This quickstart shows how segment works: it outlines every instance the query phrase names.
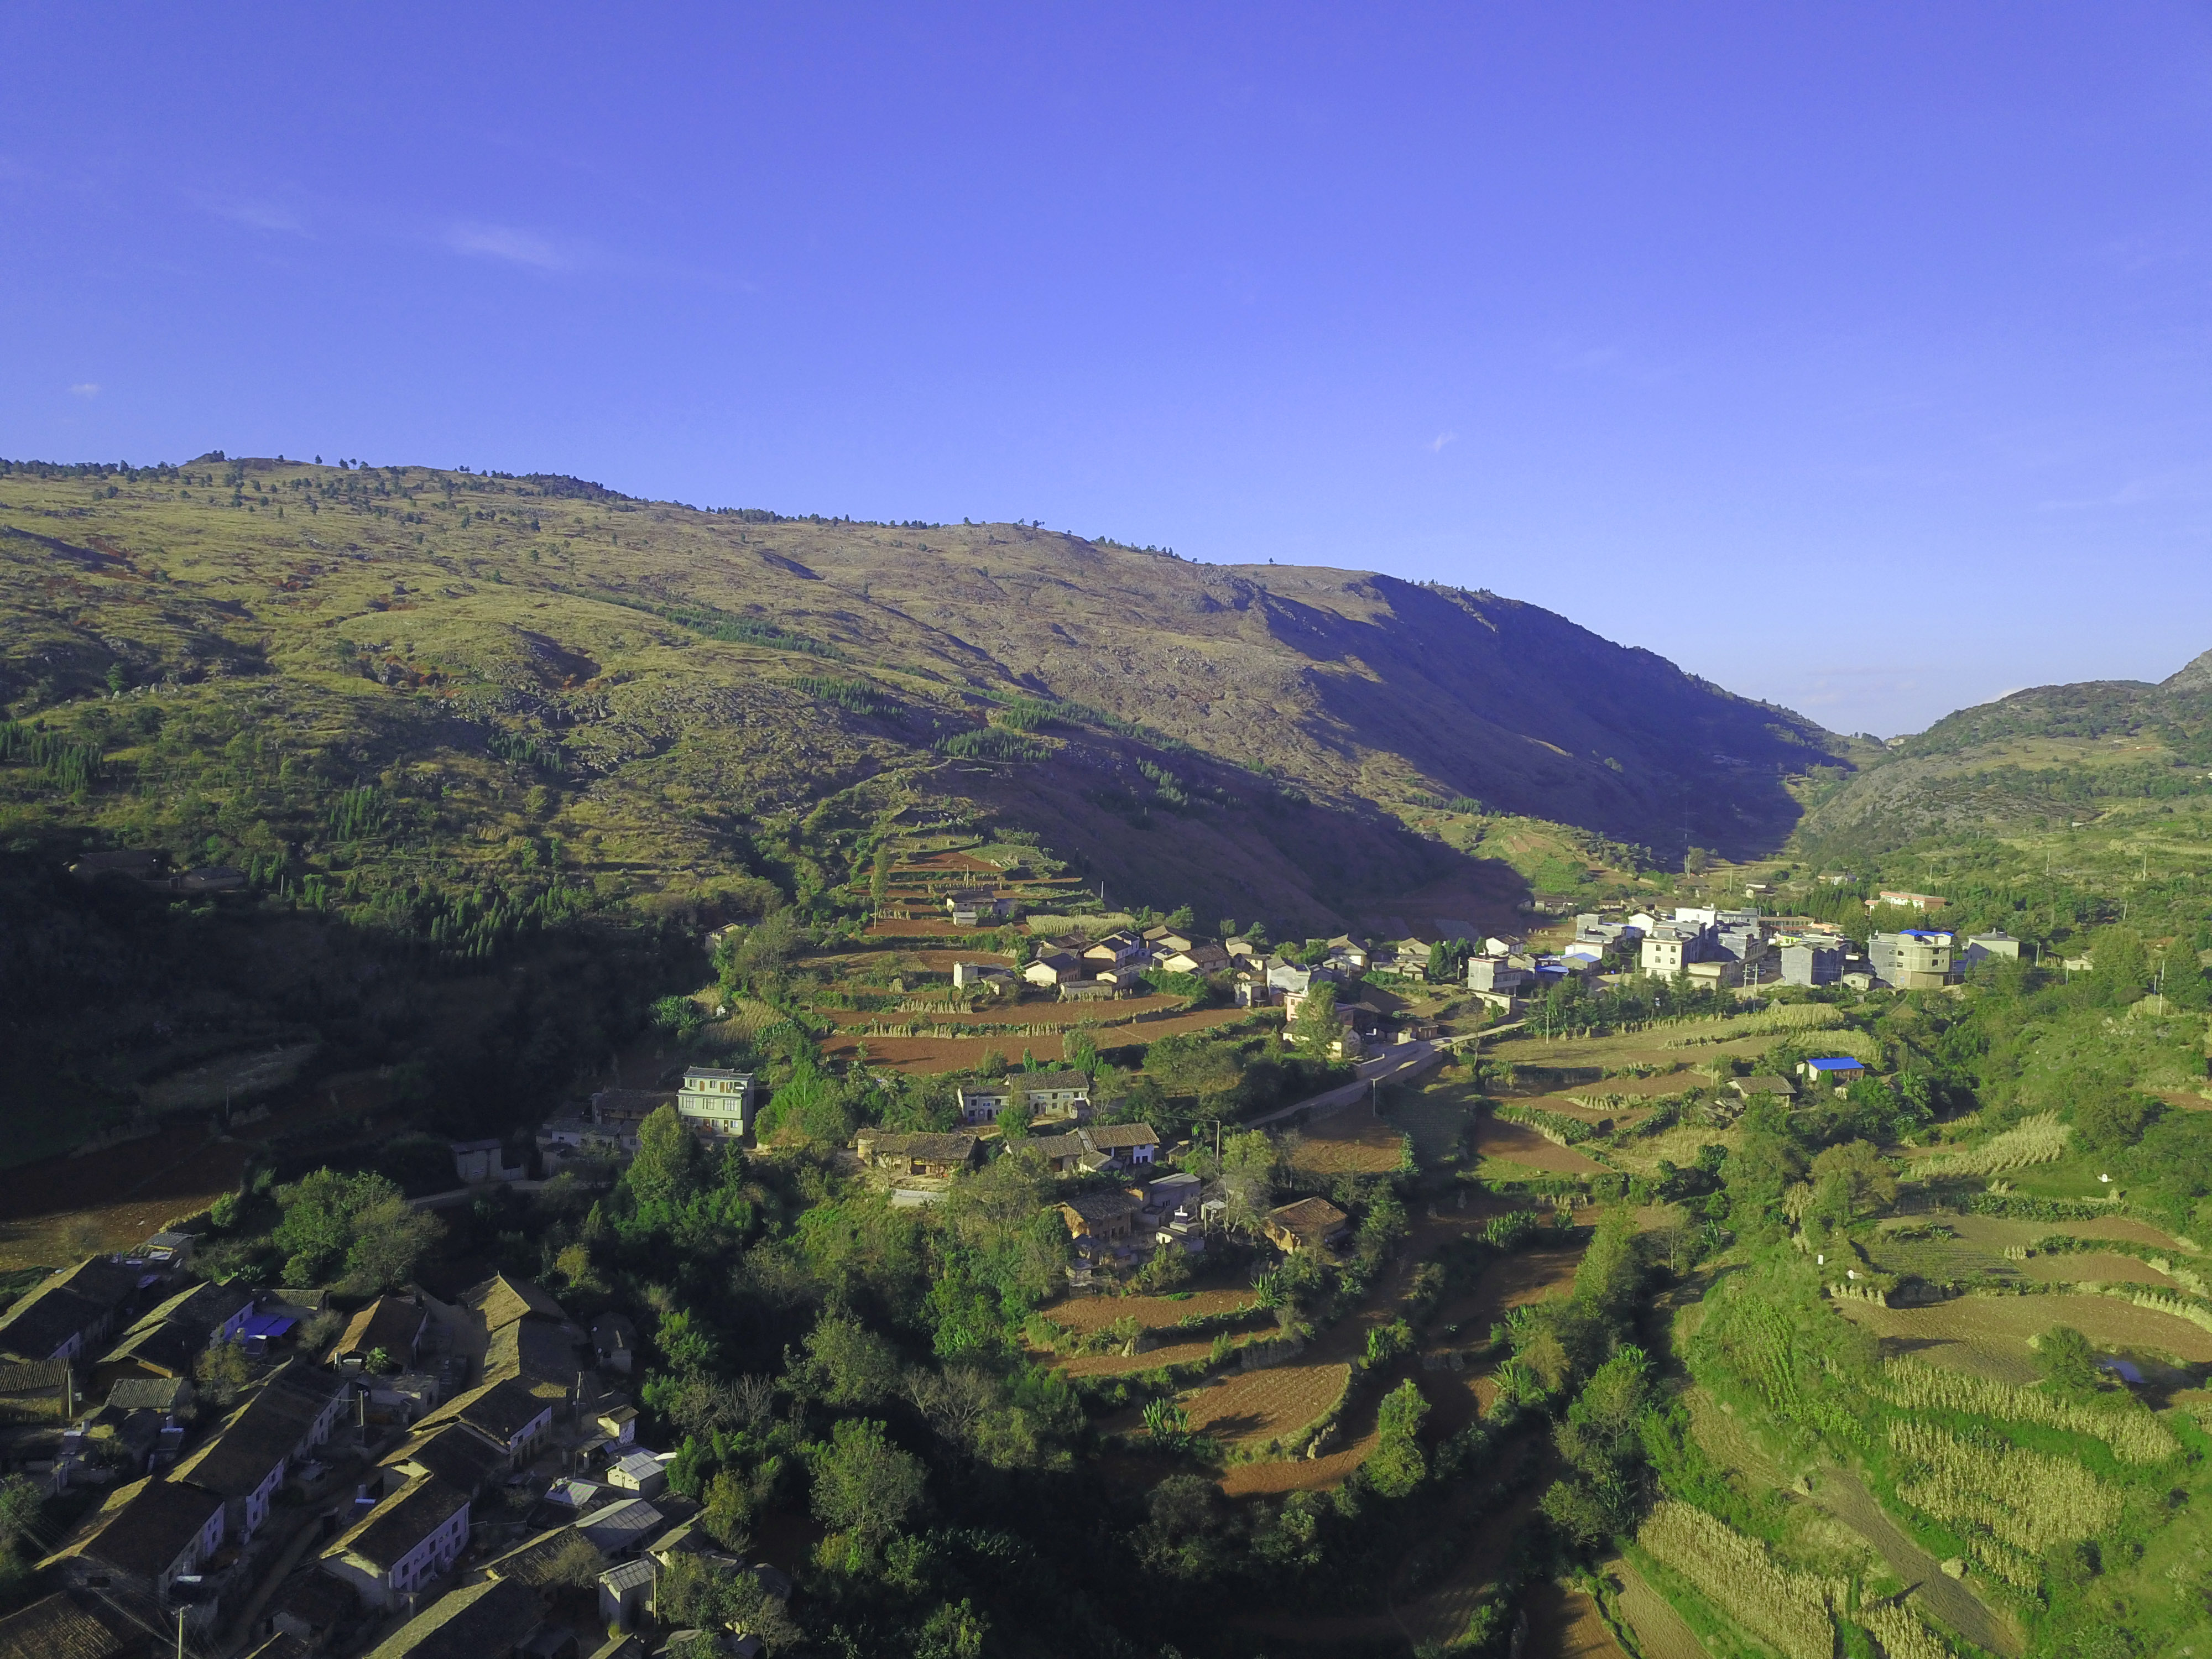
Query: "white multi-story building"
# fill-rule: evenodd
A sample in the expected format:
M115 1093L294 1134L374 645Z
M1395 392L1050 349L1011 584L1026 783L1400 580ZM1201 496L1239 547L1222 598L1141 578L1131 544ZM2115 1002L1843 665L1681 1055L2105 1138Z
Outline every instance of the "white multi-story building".
M750 1132L755 1114L757 1086L753 1074L719 1069L695 1067L687 1069L676 1103L678 1113L695 1132L714 1136L739 1137Z

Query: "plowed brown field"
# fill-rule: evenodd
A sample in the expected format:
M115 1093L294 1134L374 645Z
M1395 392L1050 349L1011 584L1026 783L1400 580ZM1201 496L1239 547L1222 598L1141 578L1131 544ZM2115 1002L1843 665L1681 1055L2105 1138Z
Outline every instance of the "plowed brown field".
M1838 1302L1838 1311L1885 1340L1885 1345L1926 1361L2015 1383L2031 1383L2038 1376L2027 1340L2057 1325L2072 1326L2100 1347L2166 1352L2190 1364L2212 1361L2212 1333L2172 1315L2135 1306L2118 1297L2063 1293L2021 1297L1967 1296L1924 1308L1887 1309L1860 1302Z

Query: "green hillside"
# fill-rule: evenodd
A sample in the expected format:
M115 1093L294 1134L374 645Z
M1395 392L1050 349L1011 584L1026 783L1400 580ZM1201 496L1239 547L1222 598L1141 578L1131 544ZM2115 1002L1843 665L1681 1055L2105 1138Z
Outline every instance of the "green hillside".
M1921 839L2026 835L2070 829L2133 803L2178 804L2212 793L2212 652L2160 683L2099 682L2030 689L1950 715L1821 790L1799 830L1799 843L1813 856L1846 862L1891 853Z

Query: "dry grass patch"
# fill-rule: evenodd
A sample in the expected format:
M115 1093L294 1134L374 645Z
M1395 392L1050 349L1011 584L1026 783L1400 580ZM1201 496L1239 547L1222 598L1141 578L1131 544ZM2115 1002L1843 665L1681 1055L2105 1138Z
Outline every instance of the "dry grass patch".
M1188 1316L1221 1314L1257 1305L1254 1293L1249 1287L1239 1285L1196 1290L1177 1299L1158 1296L1097 1296L1069 1298L1042 1310L1046 1317L1066 1328L1084 1334L1103 1329L1123 1318L1133 1318L1140 1329L1165 1330Z
M1383 1174L1397 1170L1401 1158L1403 1134L1398 1127L1376 1117L1370 1106L1363 1103L1311 1124L1302 1132L1291 1158L1297 1168L1319 1174L1350 1173Z

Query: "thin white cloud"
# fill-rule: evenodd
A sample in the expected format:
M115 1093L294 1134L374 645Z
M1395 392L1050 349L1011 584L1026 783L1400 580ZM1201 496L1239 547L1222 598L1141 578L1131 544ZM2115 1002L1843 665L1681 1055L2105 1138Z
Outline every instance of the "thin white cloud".
M100 384L93 382L84 382L72 385L69 389L72 395L83 398L90 398L97 396L102 389Z
M446 240L450 250L467 256L492 258L548 270L566 268L573 262L550 242L535 234L511 227L486 224L458 224L448 231Z
M1425 446L1431 453L1440 453L1443 449L1457 440L1458 434L1455 432L1447 431L1439 433Z
M295 211L264 198L218 198L201 196L193 198L204 210L248 228L266 233L305 236L310 234L306 221Z

